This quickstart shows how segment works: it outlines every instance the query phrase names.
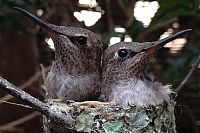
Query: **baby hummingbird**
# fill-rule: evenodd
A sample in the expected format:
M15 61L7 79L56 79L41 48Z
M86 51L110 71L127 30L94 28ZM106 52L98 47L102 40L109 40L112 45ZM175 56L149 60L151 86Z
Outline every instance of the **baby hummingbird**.
M134 42L121 42L108 47L104 52L102 58L102 87L100 99L109 102L114 102L119 105L125 107L131 105L147 107L151 105L158 105L166 101L166 102L170 100L170 92L171 94L170 85L165 85L155 80L153 76L147 70L148 65L150 58L158 49L162 47L167 43L174 40L180 36L192 30L188 29L189 30L184 30L177 33L173 35L155 42L146 42L142 43Z
M59 98L63 100L72 100L77 101L92 100L96 98L99 87L100 76L101 58L102 50L103 46L99 38L92 32L86 29L75 27L58 26L44 21L21 8L15 7L15 9L29 18L34 22L39 25L48 32L49 35L52 39L54 43L55 49L55 60L51 69L46 78L45 85L46 90L47 88L48 98Z

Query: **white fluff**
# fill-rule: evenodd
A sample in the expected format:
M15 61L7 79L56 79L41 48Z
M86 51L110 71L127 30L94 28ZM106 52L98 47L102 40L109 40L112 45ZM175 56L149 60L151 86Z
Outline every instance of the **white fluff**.
M164 86L160 83L156 83L147 80L143 81L139 79L131 79L124 81L122 80L118 82L118 84L111 87L112 89L111 95L109 97L109 101L115 102L123 107L125 107L128 105L142 106L145 107L152 105L158 105L164 102L164 101L168 102L170 99L169 95L171 92L171 88L170 90L171 85L166 85Z

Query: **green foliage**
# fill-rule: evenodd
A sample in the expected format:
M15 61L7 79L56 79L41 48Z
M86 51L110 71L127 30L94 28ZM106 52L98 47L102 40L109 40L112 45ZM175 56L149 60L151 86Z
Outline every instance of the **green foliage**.
M200 1L198 0L194 0L194 2L192 2L189 0L159 0L160 8L159 7L158 11L153 19L153 23L157 22L159 20L164 20L174 17L185 16L189 17L187 16L194 16L200 11L199 4L200 6Z
M144 29L144 27L141 22L140 22L136 20L134 21L133 22L130 26L126 28L126 34L130 35L134 40L136 39L139 34L141 34Z

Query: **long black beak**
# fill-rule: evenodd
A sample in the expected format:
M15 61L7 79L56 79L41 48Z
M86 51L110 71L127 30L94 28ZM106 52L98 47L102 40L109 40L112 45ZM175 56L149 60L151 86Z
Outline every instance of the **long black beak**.
M59 31L58 26L51 24L42 20L34 15L23 9L18 7L14 7L14 9L18 11L29 18L34 22L36 23L46 30L51 33L54 33L63 34Z
M192 31L192 29L185 29L187 30L183 30L179 32L175 33L175 34L165 38L157 41L155 42L150 43L148 47L147 45L144 49L144 50L149 52L153 52L164 46L166 44L174 40L190 31Z

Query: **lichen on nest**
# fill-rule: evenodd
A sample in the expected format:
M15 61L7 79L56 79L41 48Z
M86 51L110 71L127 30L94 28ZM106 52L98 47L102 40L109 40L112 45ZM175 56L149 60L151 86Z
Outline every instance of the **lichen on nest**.
M113 104L99 102L95 101L81 102L73 102L71 101L67 103L57 99L55 99L48 102L51 106L60 108L64 111L70 113L76 122L73 129L70 130L73 132L84 132L107 133L147 133L145 132L152 133L172 133L176 132L175 129L175 125L174 108L175 104L174 100L171 100L170 103L164 103L158 106L154 107L149 107L147 108L131 106L127 108L122 108ZM48 129L51 129L51 131L60 132L58 133L69 131L66 127L61 127L64 125L56 125L56 123L51 121L46 118L44 121L44 125L46 125Z

